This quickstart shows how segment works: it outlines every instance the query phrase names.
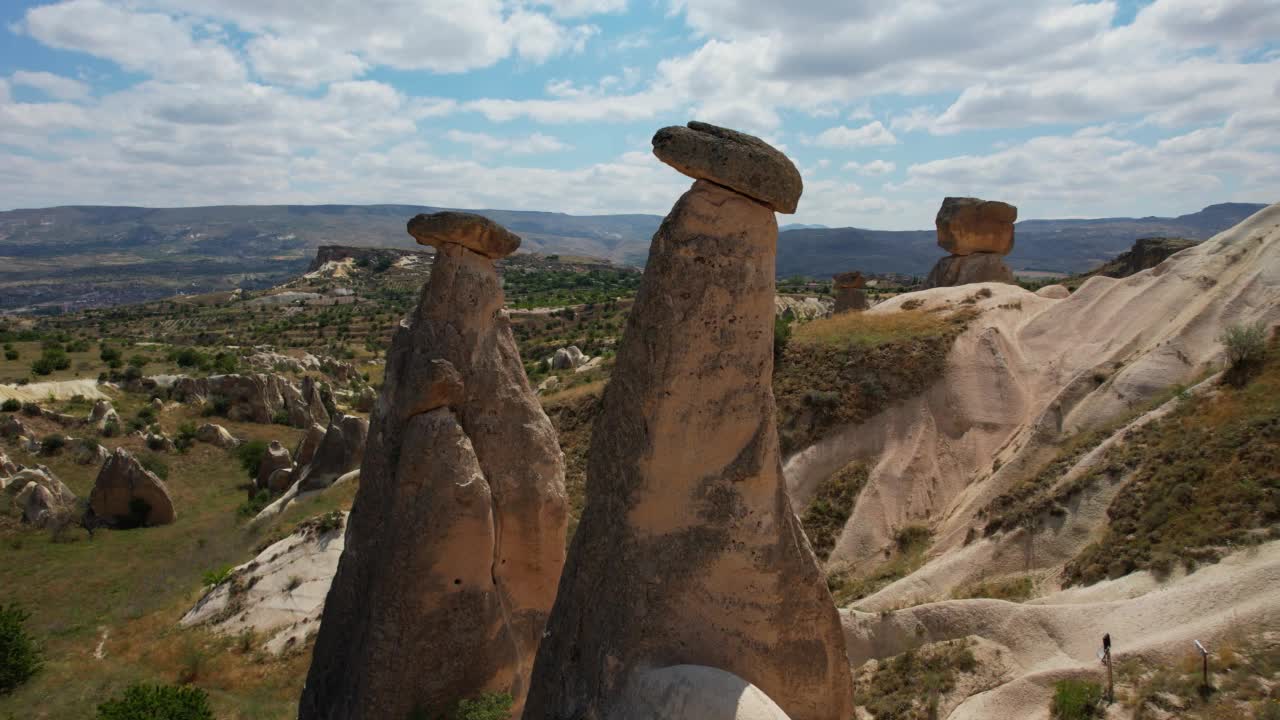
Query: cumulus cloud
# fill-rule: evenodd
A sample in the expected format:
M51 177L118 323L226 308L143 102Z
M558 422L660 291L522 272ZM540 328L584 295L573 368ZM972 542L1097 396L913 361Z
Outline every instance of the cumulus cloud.
M892 145L899 142L892 132L879 121L874 121L859 127L838 126L827 129L808 141L811 144L831 148L854 148Z
M35 88L49 97L59 100L80 100L89 96L91 88L85 83L74 79L43 71L17 71L10 76L9 80L14 85Z
M495 153L518 154L540 154L568 150L569 146L552 136L541 133L535 133L522 137L499 137L484 133L464 131L455 129L445 133L444 138L451 142L469 146L478 151L491 154Z
M888 174L893 172L896 168L896 164L892 162L883 160L875 160L864 163L854 162L849 162L843 165L843 169L849 171L864 175L873 176Z

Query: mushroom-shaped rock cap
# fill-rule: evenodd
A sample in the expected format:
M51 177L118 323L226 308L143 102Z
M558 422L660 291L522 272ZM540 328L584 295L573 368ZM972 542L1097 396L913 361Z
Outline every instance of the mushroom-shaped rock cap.
M790 214L795 212L803 189L802 177L796 167L783 153L756 137L721 127L694 121L686 127L673 126L660 129L652 139L654 155L688 177L707 180L734 190L766 205L779 213Z
M968 197L946 197L936 217L938 245L950 253L956 255L967 255L979 252L997 253L1005 256L1012 251L1014 239L1014 224L1017 218L1017 208L1007 203Z
M515 251L521 243L521 238L490 219L470 213L444 211L430 214L419 214L408 222L407 231L421 244L439 248L448 243L457 244L492 259L506 257Z
M839 288L846 288L859 289L864 287L866 282L865 278L860 271L851 271L850 272L840 273L833 276L834 285Z

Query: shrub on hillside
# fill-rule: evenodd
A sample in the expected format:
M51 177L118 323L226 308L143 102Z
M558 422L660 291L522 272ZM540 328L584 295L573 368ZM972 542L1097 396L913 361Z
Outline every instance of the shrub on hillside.
M20 607L16 605L0 605L0 695L8 693L23 683L40 670L43 663L40 651L25 630L24 624L30 615Z
M268 445L264 440L252 440L241 445L236 451L241 466L251 478L256 478L259 472L262 461L266 454Z
M460 700L452 716L452 720L507 720L514 701L513 697L507 693L485 693L477 698Z
M52 433L44 438L41 442L41 449L44 454L52 456L67 446L67 438L59 433Z
M142 467L154 474L162 480L167 480L169 476L169 469L166 463L156 455L151 454L140 456L139 461Z
M15 349L8 349L4 351L5 359L10 361L14 361L20 359L20 353Z
M1261 366L1266 355L1267 329L1265 323L1260 322L1252 324L1236 324L1225 329L1218 339L1225 345L1229 366L1227 374L1227 381L1240 386L1246 381L1253 370Z
M111 699L98 705L96 720L213 720L214 716L208 702L207 694L200 688L138 684L127 688L122 697Z
M7 412L18 412L22 407L22 402L11 398L4 401L2 405L0 405L0 410Z
M1056 682L1054 695L1051 701L1051 715L1054 720L1089 720L1090 718L1101 717L1101 705L1104 692L1098 683L1080 680L1069 679Z

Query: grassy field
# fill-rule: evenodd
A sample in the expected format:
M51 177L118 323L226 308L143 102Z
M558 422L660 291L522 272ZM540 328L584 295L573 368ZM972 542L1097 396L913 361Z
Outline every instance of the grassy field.
M0 509L0 602L18 602L33 614L26 626L45 650L45 669L11 695L0 697L0 717L66 719L90 717L97 704L134 682L191 683L208 691L219 718L292 718L310 648L284 658L269 657L237 639L215 637L201 630L179 630L177 620L201 594L203 572L248 560L256 548L280 527L251 534L237 518L236 509L244 500L246 477L232 454L199 442L185 453L150 453L137 438L100 439L107 447L124 446L140 457L157 456L169 468L167 484L178 514L174 524L123 531L100 530L91 538L79 527L57 536L19 524L9 507ZM16 463L47 465L83 499L89 495L98 467L77 465L66 451L54 456L31 457L12 445L4 449ZM301 432L283 426L225 423L235 435L252 439L278 439L292 447ZM286 524L351 500L349 488L315 505L291 509ZM161 412L159 424L172 433L181 422L197 419L189 408ZM124 418L146 399L124 399L115 404ZM23 418L41 435L56 430L43 419Z

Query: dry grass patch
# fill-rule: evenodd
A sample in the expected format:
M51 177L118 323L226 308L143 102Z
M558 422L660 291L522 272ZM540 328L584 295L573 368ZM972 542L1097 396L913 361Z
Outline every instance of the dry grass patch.
M856 671L854 679L854 700L877 720L930 720L938 717L941 697L955 688L959 676L975 672L978 668L978 662L967 639L960 639L911 650L885 660L871 662Z
M794 453L819 439L834 428L863 421L894 404L920 394L943 375L953 340L976 314L969 310L946 314L909 311L890 313L846 313L796 326L790 340L775 367L773 386L777 402L780 443L783 454Z
M847 465L819 484L814 496L801 519L804 530L820 560L825 561L829 556L855 506L858 495L868 480L870 470L862 462L854 462Z

